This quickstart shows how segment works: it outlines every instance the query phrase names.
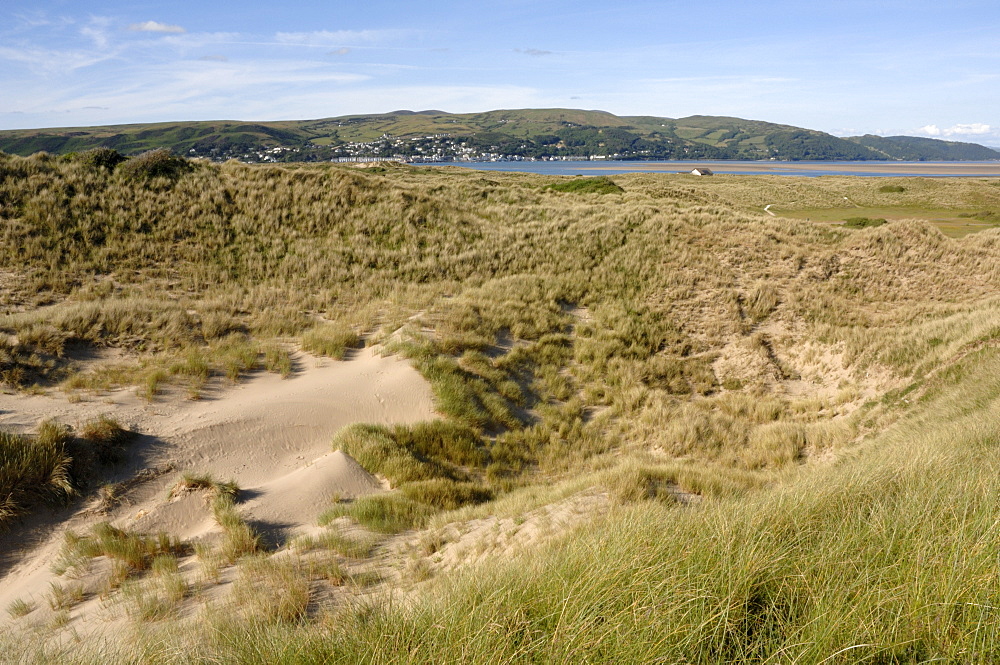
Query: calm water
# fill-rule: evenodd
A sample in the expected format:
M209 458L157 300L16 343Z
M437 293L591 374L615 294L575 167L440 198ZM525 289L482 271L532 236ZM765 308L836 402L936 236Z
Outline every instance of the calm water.
M633 172L676 173L688 173L696 167L707 167L717 174L752 175L815 176L842 175L880 177L922 176L927 177L1000 177L1000 161L979 162L846 162L824 161L817 162L743 161L706 161L601 161L543 162L539 161L479 162L451 162L431 165L457 166L486 171L524 172L551 175L610 175Z

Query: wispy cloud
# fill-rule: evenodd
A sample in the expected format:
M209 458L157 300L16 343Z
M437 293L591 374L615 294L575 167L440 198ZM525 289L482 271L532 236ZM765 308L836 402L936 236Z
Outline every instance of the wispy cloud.
M150 20L143 22L130 24L127 30L138 32L148 32L174 34L180 34L188 32L183 26L168 24Z
M514 49L515 52L535 57L539 57L544 56L551 55L555 52L551 51L533 48L527 49Z
M275 36L276 42L283 44L322 47L344 47L391 43L397 42L411 35L411 30L347 30L329 31L325 30L305 32L278 32Z
M88 38L92 41L96 48L103 50L108 48L109 44L109 37L108 33L111 20L105 17L92 17L87 25L80 29L80 34Z
M350 53L352 49L347 47L342 47L335 49L328 52L328 55L346 55Z
M79 49L57 50L29 46L15 47L6 47L0 46L0 59L23 64L38 75L47 76L64 73L77 70L97 64L113 57L119 52L115 49L105 51L85 50Z

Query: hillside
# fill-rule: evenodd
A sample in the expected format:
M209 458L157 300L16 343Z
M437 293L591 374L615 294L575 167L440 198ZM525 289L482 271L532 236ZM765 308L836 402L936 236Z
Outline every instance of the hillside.
M870 135L859 137L852 137L848 139L884 154L886 159L913 161L919 160L934 161L962 161L993 160L997 159L997 151L977 144L941 140L917 137L901 136L882 137Z
M231 158L252 162L326 161L333 159L394 158L411 161L580 158L653 159L897 160L983 160L1000 158L1000 152L978 145L908 137L858 137L843 139L821 132L778 124L727 117L698 116L676 119L646 116L620 117L605 112L564 109L530 109L461 114L430 111L347 116L317 120L270 122L189 122L34 130L0 131L0 150L23 156L40 151L63 154L104 146L129 154L166 147L181 155L206 157L219 161Z
M851 662L988 661L1000 651L997 509L1000 280L1000 187L989 179L726 177L640 174L574 179L437 167L215 164L154 154L123 161L100 151L67 157L0 155L0 622L0 659L18 662ZM764 213L766 204L780 210L976 211L977 232L955 240L919 219L820 224ZM694 119L687 130L716 131L708 120Z

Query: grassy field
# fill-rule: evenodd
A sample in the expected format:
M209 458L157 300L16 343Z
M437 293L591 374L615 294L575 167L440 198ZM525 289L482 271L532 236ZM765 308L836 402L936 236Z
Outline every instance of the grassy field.
M997 227L996 222L976 220L975 215L980 210L966 209L908 207L884 207L878 208L850 207L848 208L829 208L786 210L779 208L769 209L780 216L809 221L834 223L843 222L853 217L864 217L894 221L911 219L926 221L940 230L948 237L959 238L983 230Z
M135 386L155 402L166 384L197 393L208 380L236 381L266 367L281 373L288 349L302 346L335 359L359 344L380 342L409 358L432 386L441 421L403 427L358 424L331 436L331 443L391 480L395 492L332 508L324 522L346 517L378 534L407 531L423 545L399 583L333 606L319 602L318 584L344 584L342 571L261 553L251 530L222 502L215 517L245 544L203 558L239 570L241 604L256 608L265 593L282 593L282 609L251 615L218 611L142 624L130 642L63 649L58 642L8 642L28 660L78 662L855 662L990 661L998 655L996 463L1000 312L1000 234L993 229L953 238L927 220L1000 209L1000 187L987 179L713 178L635 174L593 181L443 168L215 165L158 155L111 167L90 158L0 157L0 380L7 391L99 394L114 386ZM520 520L581 492L600 497L610 508L559 527L532 547L444 570L432 556L451 547L444 533L486 518ZM165 560L136 582L160 590L177 583L175 564ZM32 437L0 437L4 451L56 445L47 429ZM18 512L68 497L70 480L18 503ZM859 216L888 219L885 225L857 229L826 223ZM7 461L1 475L17 488L33 481ZM86 360L111 348L123 359L115 367ZM331 549L372 550L331 536ZM145 598L132 581L121 592Z

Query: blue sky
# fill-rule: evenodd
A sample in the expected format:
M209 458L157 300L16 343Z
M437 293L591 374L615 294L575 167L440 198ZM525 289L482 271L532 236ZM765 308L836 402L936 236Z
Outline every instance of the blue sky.
M922 135L1000 146L1000 4L996 1L770 1L766 3L721 0L601 1L496 0L489 3L463 2L308 1L263 7L223 0L171 1L4 0L0 16L0 128L54 127L201 119L275 120L316 118L407 109L470 112L504 108L564 107L606 110L621 115L726 115L791 124L843 135L865 133Z

